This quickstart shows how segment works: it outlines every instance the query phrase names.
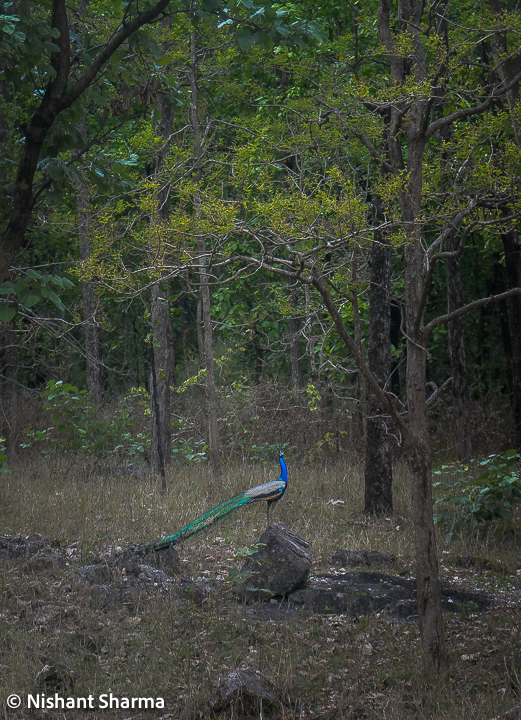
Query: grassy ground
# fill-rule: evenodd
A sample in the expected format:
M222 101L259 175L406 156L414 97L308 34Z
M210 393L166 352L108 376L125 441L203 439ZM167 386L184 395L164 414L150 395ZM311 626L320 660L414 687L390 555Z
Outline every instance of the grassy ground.
M276 477L277 466L229 470L220 488L212 483L204 466L172 472L168 496L161 498L156 485L140 479L84 477L80 465L70 463L21 467L1 479L0 502L1 533L8 535L41 533L66 547L70 565L58 574L26 573L12 563L0 567L0 718L83 717L81 711L7 710L6 696L35 692L35 676L45 663L60 663L75 675L74 697L112 692L117 697L164 697L165 709L148 713L129 710L87 712L87 718L210 718L214 683L237 667L259 669L273 681L285 705L276 717L287 720L319 718L386 718L396 720L424 718L487 719L519 702L521 687L521 579L520 518L445 544L440 535L439 548L443 577L463 587L492 592L500 599L489 613L445 616L451 668L441 682L428 683L423 679L416 624L387 621L382 617L358 618L323 616L287 623L252 620L230 595L225 578L230 567L240 564L235 551L257 541L265 526L265 504L250 506L180 547L184 575L224 580L202 605L163 596L149 598L134 608L103 609L71 580L75 567L91 562L106 548L155 539L172 532L233 493ZM315 572L328 570L328 554L341 547L388 551L399 559L397 573L413 573L413 542L407 477L403 468L396 468L395 516L370 523L361 514L363 489L360 468L340 465L310 469L290 466L290 486L284 498L274 509L274 516L312 543ZM481 559L472 567L463 567L457 558L470 555Z

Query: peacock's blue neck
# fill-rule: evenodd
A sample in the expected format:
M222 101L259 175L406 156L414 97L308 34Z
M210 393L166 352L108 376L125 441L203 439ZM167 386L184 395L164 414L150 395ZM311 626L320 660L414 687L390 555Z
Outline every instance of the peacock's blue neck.
M287 471L286 465L284 461L283 454L281 453L279 457L279 459L281 467L281 472L280 479L286 483L288 482Z

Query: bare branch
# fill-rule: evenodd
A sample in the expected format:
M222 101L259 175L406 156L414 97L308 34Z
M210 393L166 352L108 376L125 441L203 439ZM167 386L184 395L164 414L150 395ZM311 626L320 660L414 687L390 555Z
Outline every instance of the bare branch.
M100 53L95 58L90 66L69 91L65 94L60 103L61 109L68 108L89 86L94 81L102 67L110 58L114 53L133 33L144 25L154 21L166 8L171 0L160 0L156 4L143 13L141 13L128 24L122 23L119 29L113 36L104 46Z
M502 293L484 298L471 302L455 311L436 318L426 325L423 329L425 337L431 334L435 328L465 314L479 308L502 301L514 296L521 296L521 287L516 287Z
M494 91L481 103L472 107L464 108L439 119L435 121L430 125L425 133L425 139L428 139L445 126L450 125L459 120L467 118L477 114L481 113L493 104L498 98L502 96L514 87L521 79L521 72L518 72L508 84Z

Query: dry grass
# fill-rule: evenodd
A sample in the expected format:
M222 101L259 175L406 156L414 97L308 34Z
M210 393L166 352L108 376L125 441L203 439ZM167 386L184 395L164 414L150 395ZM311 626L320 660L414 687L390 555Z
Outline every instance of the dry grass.
M446 547L440 537L440 554L444 576L467 587L491 590L502 599L489 614L445 617L451 665L446 677L438 683L425 683L422 673L416 625L377 618L319 617L287 623L245 620L245 608L233 602L222 579L233 564L236 549L256 542L265 525L265 504L250 506L181 547L185 575L206 575L215 581L214 590L201 606L163 596L147 599L135 607L104 609L74 583L73 567L89 562L110 545L122 546L167 535L231 494L276 476L276 467L243 467L228 471L221 488L212 483L204 466L172 472L169 495L161 498L156 485L137 479L85 477L79 465L27 465L2 478L0 502L3 534L43 534L70 549L70 566L59 574L26 573L11 563L1 567L0 592L0 718L44 717L39 711L13 713L5 708L5 699L11 692L34 693L34 678L44 663L57 662L72 670L76 679L74 696L105 693L165 698L166 709L148 714L129 710L86 713L85 718L211 718L209 702L215 681L238 666L261 670L273 680L285 702L280 720L312 718L385 718L391 720L435 718L484 720L519 702L521 629L519 608L521 556L516 521L507 527L492 526L480 534L461 539ZM362 516L362 469L342 464L319 468L295 468L289 459L290 486L284 500L275 507L275 516L312 543L316 570L328 568L327 556L338 547L374 549L390 552L399 558L398 572L412 572L413 542L407 478L403 468L396 469L395 516L371 523ZM474 555L490 561L490 569L465 569L455 564L457 556ZM82 717L81 712L51 712L46 717ZM332 505L329 500L343 500L345 505Z

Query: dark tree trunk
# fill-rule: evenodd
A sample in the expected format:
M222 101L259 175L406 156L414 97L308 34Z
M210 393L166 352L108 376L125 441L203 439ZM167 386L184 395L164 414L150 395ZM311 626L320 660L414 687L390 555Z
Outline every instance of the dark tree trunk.
M208 426L208 442L210 458L213 473L216 478L220 478L222 474L220 459L218 424L217 395L215 380L213 352L213 331L211 319L211 300L208 273L206 267L206 249L204 240L201 236L198 240L198 248L201 259L200 282L200 289L202 301L202 310L204 333L204 346L206 365L206 391Z
M9 460L13 460L17 454L17 440L19 421L18 388L18 342L15 322L14 320L4 324L3 371L3 413L2 424L5 429L6 447Z
M511 297L507 300L508 314L508 321L510 333L511 357L510 367L511 377L511 400L514 426L513 431L515 449L521 453L521 295ZM521 246L518 232L513 229L503 235L503 242L505 253L505 266L507 278L508 289L521 287Z
M391 315L390 293L391 285L391 248L386 234L379 230L375 230L371 254L371 279L369 303L369 331L368 362L369 370L373 373L382 389L389 390L391 367L390 333ZM392 452L388 424L390 420L388 412L368 388L367 397L366 444L364 477L365 483L365 513L375 515L389 514L393 512L392 478ZM375 194L373 198L373 218L375 227L379 227L385 220L381 198Z
M400 116L404 106L399 103L391 108L389 141L387 145L389 161L387 169L398 177L407 171L407 184L398 194L405 237L405 319L407 338L407 422L406 445L412 484L417 591L420 635L427 675L441 675L446 665L447 657L444 637L438 562L433 516L430 441L428 432L426 386L427 334L424 330L423 312L428 289L423 271L424 254L419 216L421 211L423 195L422 181L423 162L426 143L426 103L424 98L418 96L407 110L407 120L403 124ZM396 17L391 18L391 3L387 0L379 0L378 29L380 39L386 50L393 85L400 86L408 76L415 83L424 83L428 77L421 35L421 26L424 9L423 0L413 0L398 4L397 9L410 41L412 57L406 60L396 49L393 26Z
M171 461L172 456L170 418L171 387L173 380L175 362L168 287L166 283L156 283L151 290L152 354L152 374L150 386L151 396L151 472L162 477L162 491L166 493L166 470ZM155 173L161 189L158 195L157 215L153 219L154 231L154 247L150 249L159 255L159 263L162 264L163 247L161 237L161 228L168 223L169 215L170 185L162 174L169 149L169 140L172 130L172 112L170 102L161 94L158 103L161 110L161 119L158 125L158 131L163 140L163 145L156 158ZM165 19L163 26L167 24Z
M197 338L199 362L200 369L204 368L206 364L205 354L204 337L202 302L202 294L200 288L197 297L196 320Z
M458 461L465 461L471 458L472 452L472 442L469 393L463 322L462 317L457 317L448 323L448 344L452 381L452 401L455 456ZM446 258L447 312L453 312L462 306L462 289L459 257ZM458 239L454 237L447 245L447 251L456 251Z
M206 398L208 426L208 444L211 464L214 477L220 480L222 476L220 458L217 401L217 394L215 380L213 349L213 331L211 319L211 308L210 279L208 271L208 257L204 235L198 235L197 239L200 267L199 273L202 320L204 331L204 351L206 366ZM191 93L190 116L193 132L194 148L196 159L195 178L198 183L201 179L203 167L202 166L203 150L199 125L198 112L199 107L198 102L196 39L196 30L192 27L190 38L190 89ZM201 217L201 203L199 190L194 194L194 204L196 217Z
M441 674L446 665L446 650L444 637L438 560L433 515L430 439L428 431L426 393L426 337L421 328L423 324L422 318L418 317L418 310L422 305L423 286L422 269L423 254L420 226L413 222L405 231L410 239L405 251L406 259L405 281L407 348L407 392L409 436L406 445L409 466L412 479L412 485L417 593L420 635L425 654L427 675ZM421 187L421 180L412 173L411 184L417 183ZM413 168L420 174L422 167L420 163Z
M359 371L356 377L356 382L359 387L359 410L353 412L353 418L358 419L353 424L353 439L357 446L362 450L366 446L367 418L368 414L367 401L367 384L364 375ZM354 247L351 276L353 285L352 299L353 319L355 341L362 355L363 354L362 335L358 297L358 284L359 280L358 271L358 257L359 253L358 248ZM356 398L357 393L355 388L354 394Z
M170 404L170 390L173 374L173 355L171 322L168 301L161 285L157 284L152 287L151 294L151 316L153 341L152 348L152 362L150 386L151 402L151 472L162 477L162 490L166 492L166 471L171 459Z

